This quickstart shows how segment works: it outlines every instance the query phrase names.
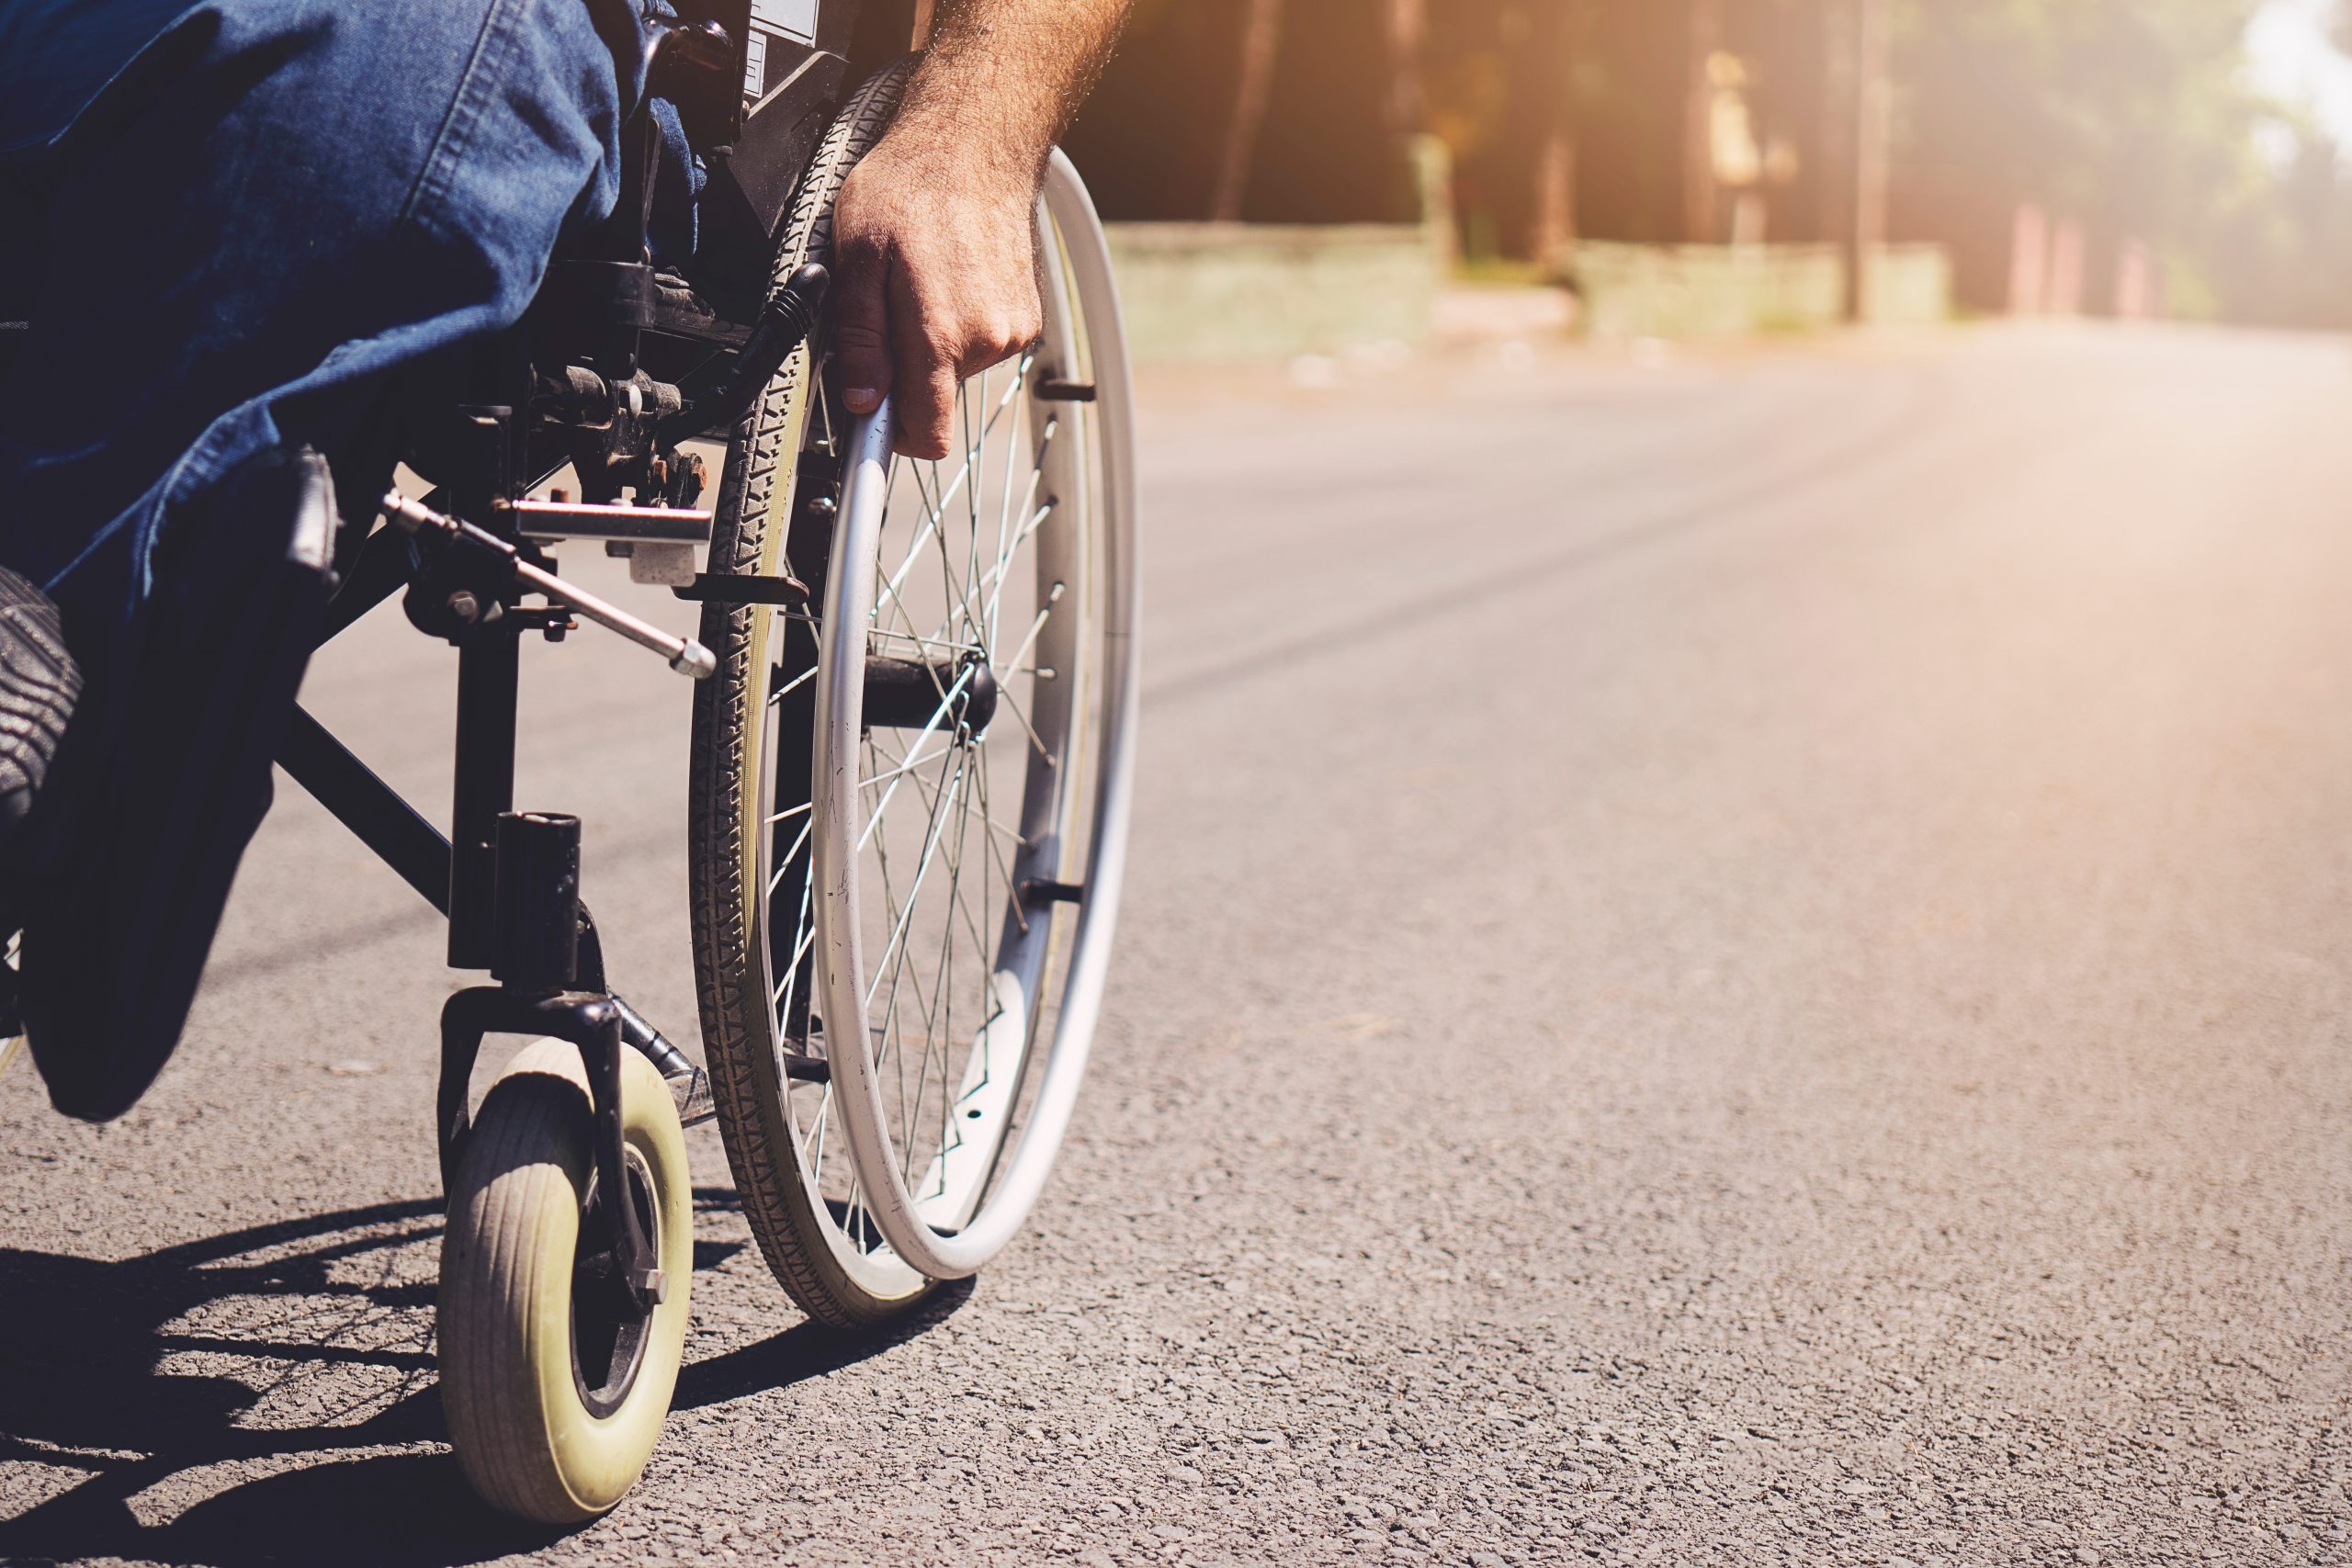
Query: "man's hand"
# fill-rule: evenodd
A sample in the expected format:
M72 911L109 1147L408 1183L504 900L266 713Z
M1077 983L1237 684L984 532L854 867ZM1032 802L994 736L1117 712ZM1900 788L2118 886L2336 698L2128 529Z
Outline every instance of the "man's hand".
M893 400L899 452L916 457L944 457L958 383L1028 346L1043 328L1035 252L1035 202L1049 150L1098 75L1131 0L941 0L930 43L891 128L845 180L834 215L836 350L844 400L854 413L870 412L885 396Z
M835 344L845 402L854 413L869 413L884 396L893 398L899 452L913 457L940 458L947 455L956 389L961 381L1022 350L1037 338L1043 324L1036 274L1034 177L1006 178L908 148L888 137L852 172L841 191L835 216L834 246L840 278Z

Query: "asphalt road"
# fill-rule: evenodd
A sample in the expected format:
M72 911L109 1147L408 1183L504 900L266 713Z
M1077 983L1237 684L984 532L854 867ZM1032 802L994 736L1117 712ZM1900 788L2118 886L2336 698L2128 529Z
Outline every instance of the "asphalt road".
M448 984L427 909L290 789L254 852L181 1058L136 1114L99 1130L54 1118L22 1066L0 1089L0 1556L442 1564L532 1553L548 1562L1357 1562L1713 1563L2352 1562L2352 345L2246 335L1981 333L1938 343L1657 359L1476 357L1306 389L1159 385L1146 448L1153 541L1146 773L1115 994L1077 1134L1032 1236L899 1337L857 1344L801 1324L751 1249L713 1129L691 1135L705 1188L690 1358L665 1440L639 1492L605 1522L553 1538L486 1517L446 1453L432 1368L431 1029ZM527 656L524 802L589 818L587 886L632 999L692 1037L684 899L684 691L654 660L587 634ZM398 781L439 797L450 657L383 612L320 662L309 700Z

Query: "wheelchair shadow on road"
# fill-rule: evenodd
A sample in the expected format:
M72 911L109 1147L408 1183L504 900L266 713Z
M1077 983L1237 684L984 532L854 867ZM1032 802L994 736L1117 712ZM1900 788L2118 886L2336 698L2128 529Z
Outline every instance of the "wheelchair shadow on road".
M447 1443L430 1339L442 1212L437 1200L414 1200L284 1221L112 1262L0 1247L0 1561L114 1557L228 1567L317 1559L327 1541L336 1562L399 1568L450 1568L548 1544L566 1532L520 1524L474 1498ZM682 1370L673 1408L715 1406L843 1369L928 1330L967 1300L968 1289L952 1291L887 1334L854 1338L807 1321ZM696 1241L696 1271L717 1268L748 1243ZM738 1210L731 1190L696 1189L697 1214Z

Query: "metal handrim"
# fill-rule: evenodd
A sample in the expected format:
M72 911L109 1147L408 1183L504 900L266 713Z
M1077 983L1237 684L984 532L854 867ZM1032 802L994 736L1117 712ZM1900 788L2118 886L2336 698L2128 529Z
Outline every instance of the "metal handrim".
M1001 878L1008 901L1001 939L989 960L993 1009L970 1044L959 1090L942 1099L943 1133L918 1173L922 1148L894 1134L884 1057L907 1051L888 1016L873 1049L828 1051L834 1081L830 1101L848 1147L865 1215L895 1258L927 1278L956 1278L978 1269L1025 1224L1067 1129L1099 1013L1122 879L1134 744L1136 562L1125 520L1133 518L1131 434L1125 423L1126 370L1107 254L1081 181L1057 153L1044 188L1049 328L1038 359L1015 367L1016 389L1064 423L1043 425L1041 469L1064 465L1069 484L1085 483L1084 467L1051 456L1090 444L1095 486L1088 506L1110 525L1087 531L1091 591L1069 618L1091 617L1097 690L1062 695L1072 722L1059 737L1015 709L1031 746L1030 776L1010 874ZM895 931L870 955L862 926L872 882L896 914L898 895L860 863L882 811L863 802L889 770L912 777L910 751L878 772L862 721L868 646L906 631L900 582L881 575L877 556L894 481L888 409L853 428L824 613L828 628L860 627L860 636L827 635L818 674L818 763L811 826L816 970L826 1017L867 1020L891 964L905 965L906 938ZM1074 877L1082 886L1057 998L1045 994L1053 919L1015 890L1030 884L1064 886ZM1023 1073L999 1071L1000 1053L1023 1070L1047 1004L1056 1007L1050 1043L1017 1145L999 1168ZM1045 403L1036 389L1050 379L1092 387L1094 404ZM1067 755L1091 757L1091 792L1057 761L1053 743L1067 741ZM933 831L905 897L906 926L939 835ZM960 774L942 772L931 815L954 797ZM1052 585L1041 575L1039 626L1053 625ZM1080 863L1067 863L1062 834L1085 835ZM947 491L936 484L922 501L936 520ZM1083 793L1092 795L1087 820L1072 820ZM1081 321L1071 324L1065 303L1075 299Z

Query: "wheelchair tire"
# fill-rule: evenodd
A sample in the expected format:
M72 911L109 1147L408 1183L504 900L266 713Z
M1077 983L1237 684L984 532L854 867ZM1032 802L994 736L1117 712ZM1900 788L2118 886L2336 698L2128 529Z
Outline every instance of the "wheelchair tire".
M695 686L690 772L689 861L691 912L702 1026L718 1122L741 1204L770 1269L794 1299L815 1318L849 1330L878 1325L916 1303L933 1282L891 1259L868 1269L831 1243L834 1219L806 1180L767 976L775 965L761 874L777 790L806 803L809 763L778 757L763 705L775 670L813 671L817 648L807 626L763 607L709 603L699 637L718 659L718 673ZM807 345L791 356L732 434L717 501L709 572L774 576L789 569L806 576L822 567L807 550L788 552L791 513L811 416L817 403L814 354ZM808 262L830 263L832 207L848 172L889 126L914 63L911 56L890 63L861 85L837 114L802 180L773 268L776 286ZM805 685L807 725L813 729L813 689Z
M797 577L810 589L810 612L707 604L701 633L719 669L695 694L689 868L705 1039L719 1120L743 1206L772 1271L817 1319L855 1330L903 1314L942 1279L970 1273L1020 1225L1059 1144L1094 1027L1118 896L1132 766L1135 544L1131 414L1124 347L1100 227L1074 171L1057 154L1039 209L1048 327L1039 351L965 383L958 406L985 424L988 527L1020 505L1024 480L1060 501L1042 556L1028 528L996 545L958 534L958 559L1021 589L990 597L988 645L1006 664L1002 710L989 745L1000 751L1000 830L1018 822L1024 846L962 897L980 911L953 937L956 1005L922 1027L885 1008L876 1032L878 1069L924 1080L894 1120L868 1093L837 1115L822 997L838 987L844 954L817 929L855 915L856 899L815 896L813 835L841 826L811 787L823 768L849 766L872 780L875 754L844 764L842 738L818 735L820 664L865 639L899 635L857 606L858 637L830 639L820 615L857 434L806 351L790 361L734 434L719 493L710 572ZM887 127L910 62L899 62L862 87L836 119L797 200L774 276L828 257L830 208L848 170ZM898 464L899 504L855 546L865 556L905 534L905 507L956 465ZM1021 732L1038 722L1072 765L1023 768ZM865 950L888 966L887 870L865 903L885 926ZM1066 581L1069 601L1040 643L1026 632ZM1010 895L1023 884L1057 890L1025 913ZM884 1235L876 1203L890 1203L904 1247ZM896 1161L904 1179L887 1185L867 1176ZM976 412L999 400L1014 412L999 422ZM902 805L939 793L927 784L906 790ZM991 858L974 839L963 864Z
M459 1168L443 1249L438 1310L441 1391L451 1438L467 1476L482 1497L508 1513L553 1526L587 1520L613 1507L638 1480L661 1433L675 1387L687 1324L693 1255L692 1202L684 1136L668 1086L636 1051L623 1052L623 1133L632 1200L652 1235L668 1291L646 1317L617 1315L575 1292L574 1269L582 1208L592 1196L591 1093L578 1048L551 1039L527 1047L508 1065L486 1098Z

